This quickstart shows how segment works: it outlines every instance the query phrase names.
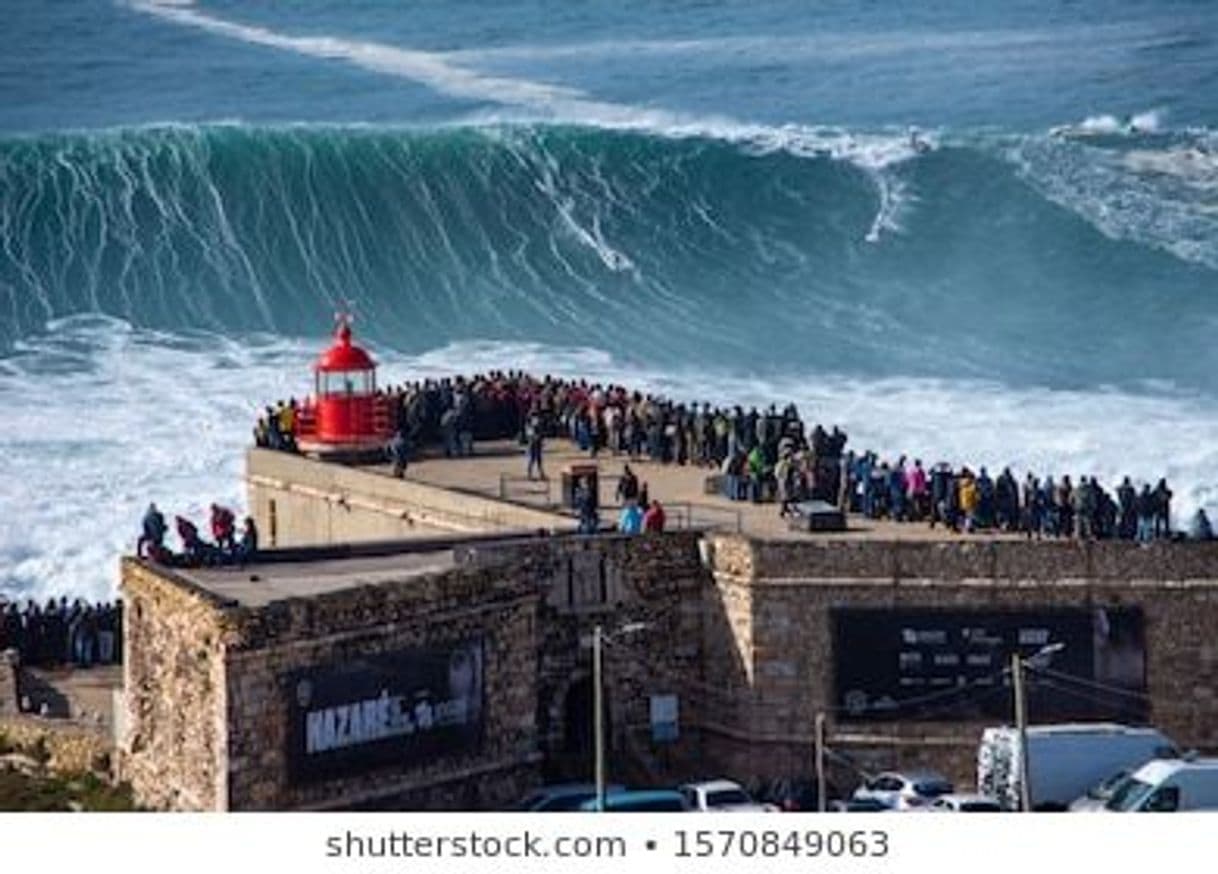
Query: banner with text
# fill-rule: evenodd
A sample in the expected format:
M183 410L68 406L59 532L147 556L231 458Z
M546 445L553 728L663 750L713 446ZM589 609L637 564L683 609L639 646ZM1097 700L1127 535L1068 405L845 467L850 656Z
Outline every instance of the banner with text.
M1049 646L1055 650L1027 673L1029 714L1036 720L1108 720L1137 723L1146 721L1145 649L1142 612L1129 606L1036 610L979 610L912 608L879 609L841 608L832 612L837 707L842 720L939 720L1011 718L1010 662L1013 652L1028 657Z
M481 638L436 646L395 651L298 671L289 676L289 772L293 781L300 782L347 776L379 767L420 763L441 755L476 751L481 741L484 715L483 648Z

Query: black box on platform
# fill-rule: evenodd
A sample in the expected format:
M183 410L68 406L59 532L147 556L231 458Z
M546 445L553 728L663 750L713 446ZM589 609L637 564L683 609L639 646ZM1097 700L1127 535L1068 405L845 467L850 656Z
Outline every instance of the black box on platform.
M838 532L847 530L845 514L837 507L826 502L817 500L804 502L794 505L798 514L790 519L788 525L790 530L814 532Z

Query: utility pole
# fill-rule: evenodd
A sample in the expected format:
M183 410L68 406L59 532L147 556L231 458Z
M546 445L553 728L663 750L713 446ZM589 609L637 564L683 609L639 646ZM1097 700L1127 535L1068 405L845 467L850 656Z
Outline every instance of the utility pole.
M827 795L825 781L825 714L822 710L816 714L815 723L815 761L817 784L817 812L825 813L827 806Z
M652 627L650 622L632 622L618 627L607 634L599 623L594 626L591 640L593 665L594 774L597 810L603 812L605 807L605 733L603 670L603 646L606 640L611 641L623 636L640 632ZM581 635L580 646L587 646L588 638Z
M1018 651L1013 652L1011 658L1011 669L1015 714L1019 739L1020 777L1020 803L1022 812L1032 812L1030 778L1030 754L1027 733L1028 729L1027 694L1025 684L1025 667L1041 668L1047 664L1051 656L1064 650L1066 646L1065 642L1047 643L1035 654L1025 659L1020 657Z
M594 732L595 778L595 787L598 812L604 812L605 804L604 745L602 666L602 626L598 624L594 628L593 637Z
M1024 685L1024 663L1018 652L1013 652L1011 659L1011 671L1013 687L1015 715L1019 739L1020 785L1020 808L1022 812L1031 812L1031 805L1029 754L1029 748L1027 736L1027 710L1026 691Z

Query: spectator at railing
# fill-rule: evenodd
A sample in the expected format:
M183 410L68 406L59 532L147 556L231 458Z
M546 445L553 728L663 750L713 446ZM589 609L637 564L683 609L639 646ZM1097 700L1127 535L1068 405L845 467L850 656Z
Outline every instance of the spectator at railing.
M79 668L118 663L122 655L122 601L91 604L77 598L71 605L65 597L48 599L44 606L28 599L23 607L15 603L8 604L0 617L0 651L10 648L18 651L22 664L44 668L56 668L70 664Z

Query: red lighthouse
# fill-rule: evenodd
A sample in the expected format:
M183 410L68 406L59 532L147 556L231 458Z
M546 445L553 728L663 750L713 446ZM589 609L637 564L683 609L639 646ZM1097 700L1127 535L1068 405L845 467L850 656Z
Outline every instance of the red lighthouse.
M318 457L356 459L380 456L392 432L392 422L387 399L376 391L375 362L363 348L353 343L349 316L343 312L339 317L334 343L319 358L315 366L315 394L302 407L297 428L297 443L301 452Z

